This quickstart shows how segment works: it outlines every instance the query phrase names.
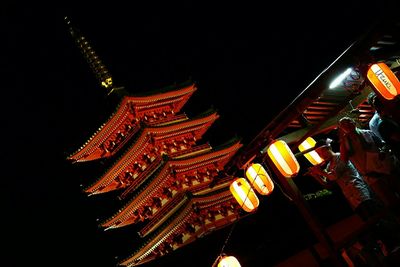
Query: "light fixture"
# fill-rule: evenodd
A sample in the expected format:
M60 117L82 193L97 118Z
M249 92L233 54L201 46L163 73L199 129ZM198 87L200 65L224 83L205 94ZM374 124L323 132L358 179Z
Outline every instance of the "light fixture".
M247 168L246 172L246 176L250 183L256 190L259 194L264 195L268 195L272 192L274 188L274 184L272 180L269 175L261 164L257 163L253 163Z
M231 183L230 188L231 193L239 204L245 211L250 212L254 211L259 205L259 200L253 189L251 187L249 183L243 178L237 178L236 180Z
M279 171L284 177L289 178L296 176L300 169L300 165L289 147L283 140L276 140L270 144L267 150L268 155L272 161Z
M329 89L332 89L336 87L344 81L348 75L352 72L352 68L349 68L347 69L337 77L333 80L329 86Z
M303 154L312 165L317 165L323 162L323 160L318 154L316 151L310 151L310 152ZM311 137L307 137L298 147L301 153L302 152L308 150L314 147L315 147L316 141Z
M400 94L400 83L397 77L385 63L372 64L367 73L367 77L375 89L381 96L388 100L392 100L398 95Z
M238 260L233 256L229 256L223 255L225 256L221 256L220 260L217 267L241 267L241 266Z

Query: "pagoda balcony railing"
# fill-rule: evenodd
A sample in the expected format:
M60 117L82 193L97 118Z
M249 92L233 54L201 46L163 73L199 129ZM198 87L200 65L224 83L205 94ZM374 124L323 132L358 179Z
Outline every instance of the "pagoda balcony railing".
M162 158L160 157L156 157L149 167L134 180L131 185L129 185L121 195L121 199L125 199L135 188L139 187L140 183L145 181L147 179L143 179L143 177L147 177L151 175L160 165L162 161Z
M142 228L138 233L140 237L144 237L149 231L151 229L157 224L159 224L161 220L165 215L165 213L159 212L158 212L145 227ZM181 192L174 196L173 200L168 203L164 208L163 206L163 210L171 210L175 208L181 202L185 195Z

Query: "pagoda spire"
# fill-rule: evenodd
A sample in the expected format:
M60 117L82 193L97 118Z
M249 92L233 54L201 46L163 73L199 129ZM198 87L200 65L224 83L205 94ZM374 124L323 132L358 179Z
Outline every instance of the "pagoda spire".
M75 26L73 26L68 16L64 18L64 19L68 27L70 33L81 52L84 56L90 67L92 71L95 75L97 79L101 86L107 90L109 96L113 91L124 89L124 87L117 87L114 85L112 77L108 70L94 50L88 41Z

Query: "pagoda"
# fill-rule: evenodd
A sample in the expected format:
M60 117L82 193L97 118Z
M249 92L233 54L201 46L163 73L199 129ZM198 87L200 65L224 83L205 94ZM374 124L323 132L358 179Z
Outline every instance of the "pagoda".
M173 86L145 95L134 95L127 93L124 87L115 86L110 74L85 37L67 20L70 33L96 76L100 85L107 90L107 94L116 95L121 98L115 111L87 142L66 159L73 163L83 163L103 159L101 167L105 170L99 178L84 189L84 193L90 196L117 193L121 208L114 215L100 223L100 227L105 230L123 227L135 224L143 226L138 233L138 237L143 239L144 245L131 256L118 264L122 266L135 266L155 259L192 242L198 238L228 225L245 216L230 192L229 186L233 178L224 171L225 166L242 146L238 138L234 138L227 142L214 148L207 142L201 144L197 143L219 116L213 108L191 119L180 110L198 88L193 82Z

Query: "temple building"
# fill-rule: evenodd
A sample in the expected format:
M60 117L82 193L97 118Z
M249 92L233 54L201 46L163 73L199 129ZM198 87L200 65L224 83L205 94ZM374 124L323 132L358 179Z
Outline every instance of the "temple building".
M229 173L235 173L237 169L246 169L249 163L268 161L270 167L274 167L268 156L270 145L274 140L284 141L295 154L301 165L300 171L296 176L289 179L283 179L276 167L275 174L286 193L293 197L295 203L303 218L318 241L311 245L305 244L303 248L274 266L280 267L303 266L358 266L359 262L351 252L359 243L360 238L374 227L374 220L363 221L360 216L353 212L327 225L322 224L322 218L333 212L329 209L316 212L312 207L313 201L305 199L304 189L301 188L302 182L312 177L308 171L313 165L301 155L300 148L310 137L316 140L328 138L333 140L334 151L340 151L340 133L338 129L338 124L341 118L348 117L355 121L357 126L361 129L369 129L369 122L377 111L368 99L371 93L375 94L387 108L387 116L399 119L400 75L400 22L396 19L388 18L374 25L354 42L325 69L271 121L226 165L225 170ZM383 260L377 260L376 266L399 266L400 257L394 253ZM382 94L371 81L370 75L381 82ZM400 216L398 202L391 211L398 220ZM334 195L336 201L340 200L343 195ZM389 260L397 263L393 265L386 265ZM378 69L372 74L373 68Z

